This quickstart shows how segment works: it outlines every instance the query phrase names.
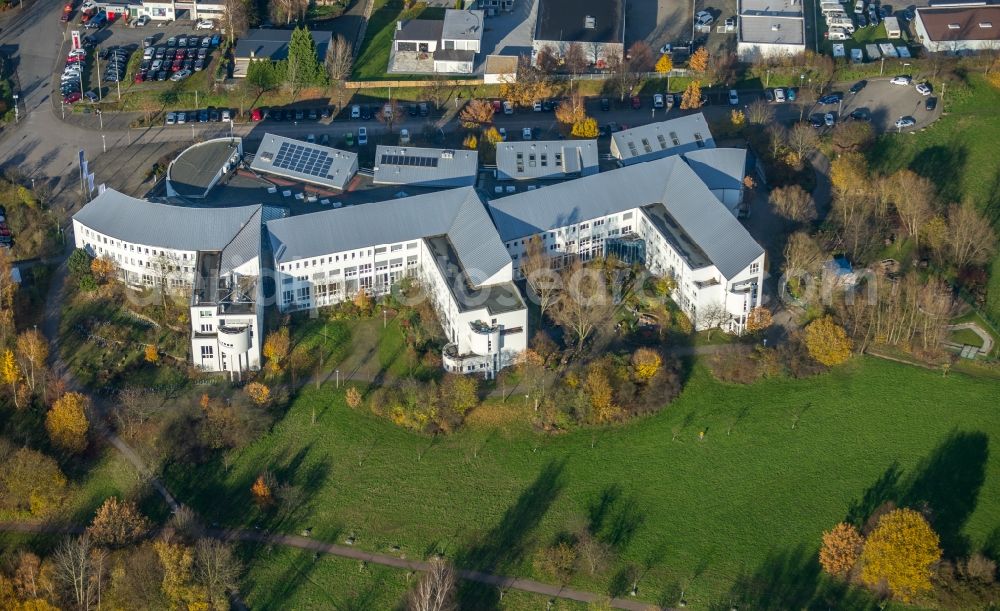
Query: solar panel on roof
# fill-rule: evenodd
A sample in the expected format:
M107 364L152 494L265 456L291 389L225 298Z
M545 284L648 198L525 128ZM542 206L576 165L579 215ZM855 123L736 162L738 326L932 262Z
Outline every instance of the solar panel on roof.
M438 167L438 157L432 157L405 155L399 155L383 154L381 158L381 164L386 165L397 165L419 167Z
M327 177L334 161L328 151L302 145L285 142L282 143L272 164L275 167L310 176Z

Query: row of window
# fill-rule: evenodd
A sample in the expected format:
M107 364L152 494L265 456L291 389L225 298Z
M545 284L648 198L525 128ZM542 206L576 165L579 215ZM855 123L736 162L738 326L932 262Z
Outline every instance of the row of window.
M350 252L341 253L308 259L304 259L279 265L279 271L288 271L330 264L345 261L354 260L360 257L372 256L382 254L387 252L392 253L398 252L404 249L404 243L392 244L394 245L359 250ZM405 243L406 250L415 250L418 246L418 242ZM416 255L409 257L415 259Z

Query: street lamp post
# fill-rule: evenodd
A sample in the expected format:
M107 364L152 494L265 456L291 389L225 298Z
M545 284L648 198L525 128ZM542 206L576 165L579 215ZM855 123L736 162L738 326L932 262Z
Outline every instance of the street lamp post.
M103 112L99 109L97 109L96 112L99 118L100 130L103 131Z
M107 151L106 146L106 135L102 133L101 135L102 141L102 148L104 153L108 152Z
M19 107L18 103L19 99L19 94L13 94L15 117L15 123L19 123Z
M766 76L765 87L769 87L769 79L770 69L766 70Z
M339 369L337 369L336 371L335 369L336 381L336 388L340 389L339 388L340 383L339 376Z
M884 72L884 63L885 59L883 55L880 61L880 76L883 76Z

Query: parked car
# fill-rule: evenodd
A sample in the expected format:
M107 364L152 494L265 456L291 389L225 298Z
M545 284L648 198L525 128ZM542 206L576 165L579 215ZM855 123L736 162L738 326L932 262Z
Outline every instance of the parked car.
M347 132L345 135L345 143L346 147L352 147L354 144L354 139L353 132Z
M924 96L929 96L932 91L930 85L926 83L918 83L916 87L917 92Z
M220 114L218 110L213 108L208 108L208 118L209 122L220 122Z
M545 112L550 112L554 111L557 101L550 99L542 100L542 110Z
M361 146L367 145L368 141L367 127L361 126L363 127L359 127L358 134L358 145Z
M765 100L768 102L774 102L774 95L773 90L769 89L765 89L764 92Z
M195 61L193 68L194 71L200 71L204 69L205 65L205 60L201 59L199 59Z
M186 36L180 36L177 40L177 46L183 48L187 47L188 39Z
M842 99L841 94L837 93L832 93L823 96L819 98L818 103L821 105L834 105L839 104Z
M400 130L400 137L399 141L400 145L405 145L410 143L410 135L408 129L404 128Z
M925 110L930 111L935 110L937 105L937 97L929 97L925 103Z
M250 116L250 120L254 122L261 121L263 118L263 114L260 108L255 108L251 110Z
M315 108L311 108L308 112L308 119L312 121L314 121L318 119L318 112Z
M522 139L528 141L532 139L532 132L531 128L527 127L526 127L522 129Z
M407 111L410 117L417 117L419 113L419 110L416 103L412 103L407 105Z
M199 123L204 123L209 122L210 116L208 109L203 109L198 111L197 115L197 119Z
M851 94L856 94L865 88L867 84L867 80L861 80L856 83L850 87L849 92Z
M514 111L512 103L510 101L504 100L502 104L503 106L503 113L506 115L511 115Z
M360 119L361 115L361 106L356 104L351 106L350 115L350 119Z
M180 81L190 76L192 72L188 70L179 70L173 74L170 78L171 81Z
M915 126L915 120L911 117L901 117L896 120L894 126L899 129Z
M168 38L167 43L166 43L168 48L173 48L177 46L178 42L177 37L172 36Z
M371 120L373 116L372 109L365 105L361 105L361 120Z
M63 100L64 104L72 104L82 99L82 94L79 92L74 92L65 96Z
M602 98L600 101L600 106L601 110L606 112L610 110L610 102L609 98Z
M329 106L325 106L321 108L320 113L320 118L323 119L329 119L331 116L331 110Z
M315 134L309 133L311 134L308 134L306 139L307 143L311 144L315 144L316 140L316 138Z
M738 92L732 88L729 92L729 104L733 106L739 106L739 101Z
M787 88L786 91L786 97L788 102L790 103L795 101L797 96L797 91L793 88Z
M201 41L201 42L200 46L205 49L209 49L211 46L212 37L208 36L205 36Z
M218 47L221 42L221 36L218 34L216 34L212 36L211 41L211 45L214 49L214 47Z
M166 125L174 125L176 122L176 113L172 112L168 112L166 115L165 122Z
M817 129L823 127L824 123L823 117L820 115L813 115L809 117L809 122L812 127Z
M653 108L663 108L665 105L664 97L663 94L657 93L653 95Z
M427 117L429 114L429 105L425 102L419 102L419 115L422 117Z
M215 25L212 20L200 20L196 25L196 30L210 30L214 29Z
M150 17L147 15L143 15L138 18L135 22L135 27L143 27L147 25L150 21Z
M329 145L329 141L330 139L328 134L326 133L321 134L321 135L319 143L323 146L327 146Z
M833 113L826 113L824 116L824 124L828 127L832 127L835 125L836 119Z
M185 124L187 119L187 114L185 111L181 111L176 113L176 120L177 124Z
M535 112L540 112L543 110L542 103L539 101L534 101L532 105L532 110Z
M703 10L697 12L694 17L694 22L696 27L706 27L711 25L714 21L714 17L707 11Z
M144 38L143 41L143 48L152 48L155 42L156 36L152 35Z
M868 108L864 107L860 107L852 111L850 115L852 119L863 121L870 121L870 112Z
M499 129L498 127L498 133L502 142L507 140L507 133L505 128L504 127L500 127Z
M891 84L898 85L903 85L905 86L911 84L911 77L904 75L899 75L893 77L890 81Z

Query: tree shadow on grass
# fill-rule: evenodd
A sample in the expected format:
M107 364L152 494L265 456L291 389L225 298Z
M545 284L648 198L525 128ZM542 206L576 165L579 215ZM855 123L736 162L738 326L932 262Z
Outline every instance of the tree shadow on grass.
M950 556L965 556L969 550L969 539L961 532L966 522L976 508L979 492L985 480L985 469L989 454L987 435L981 432L963 432L953 431L943 443L919 465L907 487L907 491L901 498L901 504L919 509L926 507L929 511L929 519L941 538L941 546Z
M940 196L944 201L961 201L963 191L961 183L967 161L968 153L964 147L939 145L924 149L910 162L909 167L918 174L931 180L937 188Z
M970 547L968 539L961 531L977 504L979 492L985 480L985 468L989 455L987 434L980 432L952 431L942 443L905 478L895 462L866 490L861 499L852 503L845 520L861 528L877 508L890 501L900 506L909 507L924 512L941 539L941 545L947 555L956 557L966 555Z
M514 504L508 508L500 522L471 547L458 553L455 560L457 566L467 569L475 569L492 573L503 573L517 567L524 559L531 543L531 535L564 487L563 475L565 461L551 461L543 468L532 484L525 489ZM486 589L469 585L463 580L458 589L459 609L494 609L498 603L498 592L492 588Z
M772 552L756 570L739 576L727 596L723 597L709 605L709 609L716 611L727 611L733 608L783 611L789 609L837 609L866 610L878 608L878 602L868 592L828 578L821 574L821 569L814 551L804 546L799 546L794 549Z

